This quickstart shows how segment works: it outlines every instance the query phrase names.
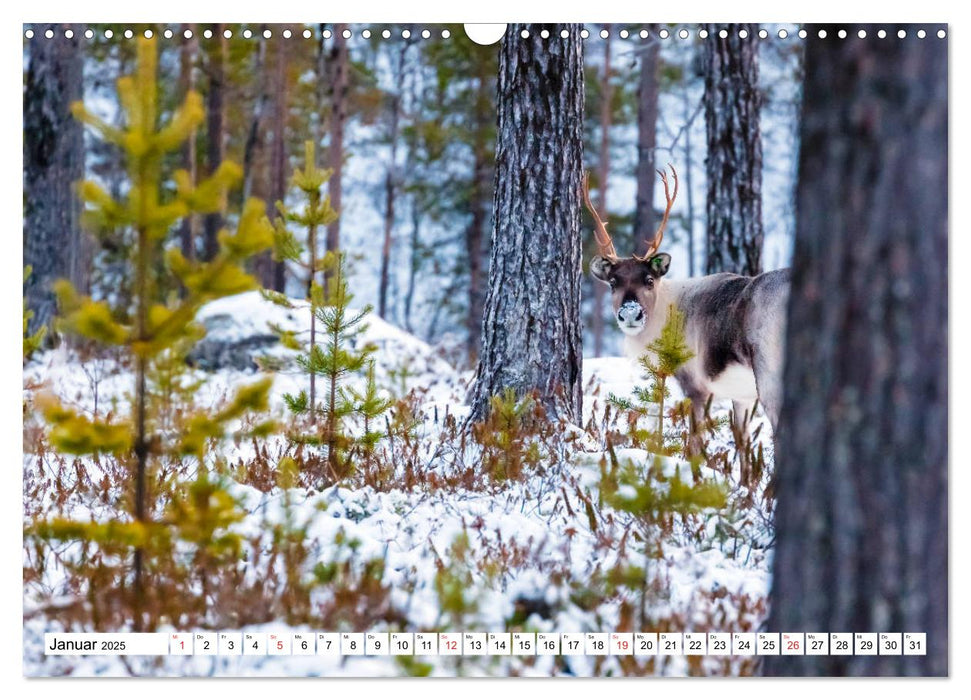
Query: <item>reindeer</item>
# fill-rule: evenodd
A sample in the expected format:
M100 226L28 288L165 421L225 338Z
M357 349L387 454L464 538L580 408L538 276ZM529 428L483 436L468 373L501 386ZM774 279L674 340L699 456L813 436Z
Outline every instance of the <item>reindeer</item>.
M625 355L638 359L661 333L671 304L684 313L686 342L695 355L674 376L693 405L689 453L700 454L702 442L699 427L710 398L732 400L737 427L743 427L741 417L759 401L776 432L782 395L781 385L787 301L791 274L787 268L750 277L725 272L686 280L665 280L672 256L658 252L679 185L675 168L669 164L675 185L671 194L667 173L658 169L664 188L667 207L646 255L619 258L605 224L590 202L588 181L584 182L583 197L595 223L595 235L599 253L590 261L592 276L610 286L616 321L624 337Z

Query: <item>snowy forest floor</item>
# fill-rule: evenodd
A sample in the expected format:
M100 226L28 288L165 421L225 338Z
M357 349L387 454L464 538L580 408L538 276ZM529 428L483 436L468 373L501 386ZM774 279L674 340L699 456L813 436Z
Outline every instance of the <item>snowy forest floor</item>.
M246 631L756 631L765 616L772 539L771 440L761 415L754 422L765 453L765 474L744 475L726 419L728 406L711 409L719 424L708 442L708 453L722 456L694 469L685 459L656 458L629 438L628 417L608 407L607 395L627 396L645 382L636 366L625 358L585 359L583 426L560 425L501 444L461 438L469 373L456 372L432 347L371 315L363 340L376 344L376 376L383 391L397 399L379 448L379 467L360 470L339 483L281 489L272 471L286 447L279 435L262 442L229 439L221 446L219 466L246 517L228 526L245 541L240 592L234 604L210 605L197 620L163 620L157 631L242 629ZM57 631L109 631L85 614L89 591L78 583L79 562L95 557L96 548L66 541L42 545L25 535L24 666L25 675L296 676L507 675L740 675L754 672L753 660L724 657L299 657L44 657L43 633ZM60 349L35 357L25 371L24 525L56 517L107 522L126 518L119 481L103 461L67 457L42 448L44 427L31 408L32 393L45 389L84 411L122 409L133 382L131 373L106 358L78 357ZM268 321L300 330L301 309L283 310L253 293L213 302L199 313L209 332L196 353L197 404L217 407L237 385L251 381L257 371L245 368L254 354L287 352L273 342ZM724 505L680 511L653 507L673 484L718 484L726 495ZM275 380L270 408L281 422L287 418L282 395L303 388L305 376L279 372ZM305 610L286 597L285 576L299 578L309 599ZM277 557L281 531L300 553L289 559ZM402 412L409 412L407 430L395 430Z

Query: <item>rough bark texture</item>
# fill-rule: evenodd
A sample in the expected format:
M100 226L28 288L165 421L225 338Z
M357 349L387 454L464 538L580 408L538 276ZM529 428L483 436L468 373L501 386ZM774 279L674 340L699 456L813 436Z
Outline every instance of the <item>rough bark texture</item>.
M708 188L707 193L707 273L727 271L748 275L760 273L763 236L761 193L762 179L762 150L760 130L760 98L758 74L758 25L746 24L705 25L711 35L704 41L704 100L708 149L706 164ZM748 32L747 38L738 37L741 28ZM718 34L724 28L728 36L722 39Z
M343 31L347 29L347 24L336 24L334 30L334 41L331 60L333 72L332 99L330 123L331 133L328 166L332 171L328 185L331 204L338 215L342 214L342 170L344 154L344 130L347 113L348 67L348 52L346 40L343 36ZM340 216L335 221L327 226L326 243L326 250L336 252L340 250Z
M210 174L216 171L225 157L225 106L224 102L226 41L223 35L223 24L211 24L213 34L207 69L209 88L207 99L207 167ZM214 211L204 217L204 260L212 260L218 252L218 233L223 225L223 213Z
M927 27L929 38L896 39L897 28L885 27L894 40L838 40L838 27L827 27L828 39L816 39L818 28L808 28L796 229L784 402L777 439L777 539L769 630L927 633L927 656L768 656L765 669L770 674L855 675L947 675L948 532L947 527L948 390L947 335L947 42L936 37L937 27ZM861 26L843 27L854 38ZM863 27L874 38L877 27Z
M469 399L476 417L487 413L489 398L510 388L520 395L534 391L554 416L574 421L580 419L582 355L580 321L581 223L580 194L582 166L583 66L580 25L510 25L500 45L497 106L498 118L494 206L495 220L479 367ZM550 31L550 40L539 37L543 27ZM569 38L559 38L562 29L569 29ZM522 29L529 29L529 38L521 38Z
M637 164L635 173L637 186L635 204L633 229L636 253L641 254L653 240L655 231L654 192L657 178L655 161L656 133L658 114L658 74L660 43L657 33L659 25L651 24L646 27L649 33L649 39L640 52L640 68L637 90Z
M34 313L30 326L30 333L43 325L49 327L56 311L56 302L50 284L60 278L70 279L75 285L83 288L83 250L80 223L80 207L73 185L84 176L82 126L70 113L70 103L82 99L82 61L79 39L84 30L83 26L61 25L33 25L34 35L28 46L29 62L23 95L24 177L24 219L23 240L24 264L32 266L32 275L24 287L25 300ZM70 26L74 31L73 39L64 38L64 30ZM54 38L48 39L43 35L50 28L56 33Z

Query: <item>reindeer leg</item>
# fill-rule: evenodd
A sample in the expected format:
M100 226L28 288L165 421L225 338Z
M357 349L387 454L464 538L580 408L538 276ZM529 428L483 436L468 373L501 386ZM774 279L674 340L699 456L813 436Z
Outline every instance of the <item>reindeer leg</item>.
M754 358L753 367L760 404L768 417L773 431L773 440L776 435L782 398L781 369L781 358L768 358L765 353L757 353Z
M705 456L704 448L705 416L708 395L699 391L688 391L687 396L691 402L690 423L686 457L690 458Z

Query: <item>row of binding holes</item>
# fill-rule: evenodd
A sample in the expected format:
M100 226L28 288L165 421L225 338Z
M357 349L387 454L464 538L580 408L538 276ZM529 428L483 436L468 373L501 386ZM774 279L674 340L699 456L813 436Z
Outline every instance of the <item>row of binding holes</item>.
M693 34L687 29L683 28L676 32L676 36L683 40L689 39ZM636 34L626 29L621 29L618 34L621 39L627 39ZM661 39L666 39L673 35L668 29L661 29L656 35ZM777 35L778 39L786 39L791 35L787 29L779 29ZM760 39L768 39L770 35L769 31L765 29L760 29L757 34ZM709 31L705 29L697 30L697 36L702 39L708 39ZM800 29L795 35L802 39L807 38L809 32L805 29ZM835 33L838 38L843 39L847 38L848 33L844 28ZM887 30L881 29L876 32L876 36L881 39L886 38L888 34ZM647 39L650 33L643 29L635 33L642 39ZM599 33L600 38L605 39L609 38L610 32L606 29L602 29ZM916 31L917 38L924 39L927 35L926 30L920 29ZM722 39L728 38L728 30L722 28L717 34ZM817 36L821 39L827 38L828 32L824 29L819 29ZM584 39L590 38L590 31L583 28L579 35ZM744 29L738 30L738 36L743 39L748 37L748 30ZM897 32L897 38L903 39L907 37L907 31L902 29ZM867 38L867 31L862 29L857 32L857 36L862 39ZM947 34L943 28L937 31L938 39L944 39ZM547 30L542 30L540 34L542 38L547 38L549 34ZM528 30L522 30L521 36L526 39L529 35ZM564 29L560 34L564 39L570 34Z
M676 36L683 40L690 38L692 33L686 29L677 30ZM668 29L661 29L658 33L659 39L668 39L672 34ZM617 34L623 39L630 38L633 33L626 29L621 29ZM304 39L308 39L314 37L314 31L305 28L301 33ZM786 29L780 29L777 34L779 39L787 39L790 35ZM430 30L424 28L419 35L424 39L430 39L432 34ZM702 39L708 38L709 32L705 29L699 29L696 35ZM288 28L282 31L283 37L288 39L294 37L294 32ZM241 33L242 37L248 39L255 33L249 29L244 29ZM372 37L371 29L365 29L360 34L365 40ZM390 39L392 35L391 29L384 29L381 33L382 38ZM918 29L915 35L922 40L928 35L924 29ZM768 30L762 29L758 33L759 38L766 39L770 36ZM848 36L847 30L841 29L836 34L837 38L844 39ZM886 38L888 34L886 30L881 29L876 32L876 36L881 39ZM408 28L400 32L401 37L407 39L413 34ZM166 38L172 38L175 33L169 28L161 33ZM648 38L649 33L646 29L635 33L642 39ZM93 39L95 34L94 30L88 29L83 34L88 39ZM448 39L451 33L447 28L440 31L441 38ZM600 38L607 39L611 33L604 28L599 33ZM348 28L341 33L345 39L349 39L354 35ZM808 35L807 30L802 29L797 32L797 37L805 39ZM590 30L582 29L580 33L581 38L586 39L590 37ZM906 38L908 32L902 29L897 31L897 37L901 39ZM740 38L747 38L749 32L745 29L741 29L737 32ZM63 32L67 39L73 38L75 31L68 29ZM133 38L134 32L130 29L124 31L123 36L128 39ZM207 29L202 32L204 38L212 38L213 30ZM937 38L944 39L947 34L943 28L937 31ZM44 33L46 38L51 39L56 35L51 28ZM540 33L541 38L548 39L551 33L544 28ZM824 28L817 31L820 39L826 38L828 34ZM34 30L27 29L24 36L28 39L34 38ZM266 28L263 32L263 38L272 38L273 32ZM115 34L108 28L104 33L104 38L111 39ZM728 32L725 28L717 32L720 38L727 38ZM233 34L232 30L227 29L223 31L224 38L232 38ZM862 39L867 37L867 31L862 29L857 32L857 36ZM326 28L322 34L325 39L332 37L332 31ZM183 36L190 39L194 33L187 29L183 31ZM571 32L565 29L560 32L561 38L567 38ZM523 38L529 38L530 32L524 29L520 31ZM154 35L152 30L142 32L147 39Z
M285 29L280 34L288 40L298 34L290 29ZM316 34L310 29L304 29L299 34L306 39L312 38ZM248 39L254 37L254 32L248 28L239 33L244 38ZM430 39L432 35L431 30L425 29L418 33L423 39ZM388 39L392 38L392 30L385 29L380 32L381 38ZM162 32L162 36L167 39L171 38L176 35L173 30L167 29ZM401 38L410 39L413 33L408 29L403 29L400 33ZM365 39L371 38L373 32L369 29L360 31L360 36ZM127 40L133 38L135 33L129 28L122 33ZM208 39L212 37L214 32L210 29L206 29L201 33L204 38ZM107 39L114 38L114 33L111 29L106 29L102 34ZM346 39L350 39L354 34L348 29L344 29L341 35ZM452 35L448 29L443 29L440 33L441 38L447 39ZM69 39L74 37L74 31L70 29L65 29L63 36ZM84 33L85 38L93 39L95 35L94 30L88 29ZM323 38L328 39L333 35L331 29L324 29L322 33ZM49 39L54 38L55 32L51 29L47 29L43 35ZM263 37L269 39L274 35L270 29L265 29L262 33ZM232 38L234 34L232 30L226 29L222 34L227 39ZM185 29L181 34L187 39L193 36L192 30ZM147 38L151 38L155 35L151 29L143 31L143 35ZM25 38L30 39L34 37L33 29L26 29Z

